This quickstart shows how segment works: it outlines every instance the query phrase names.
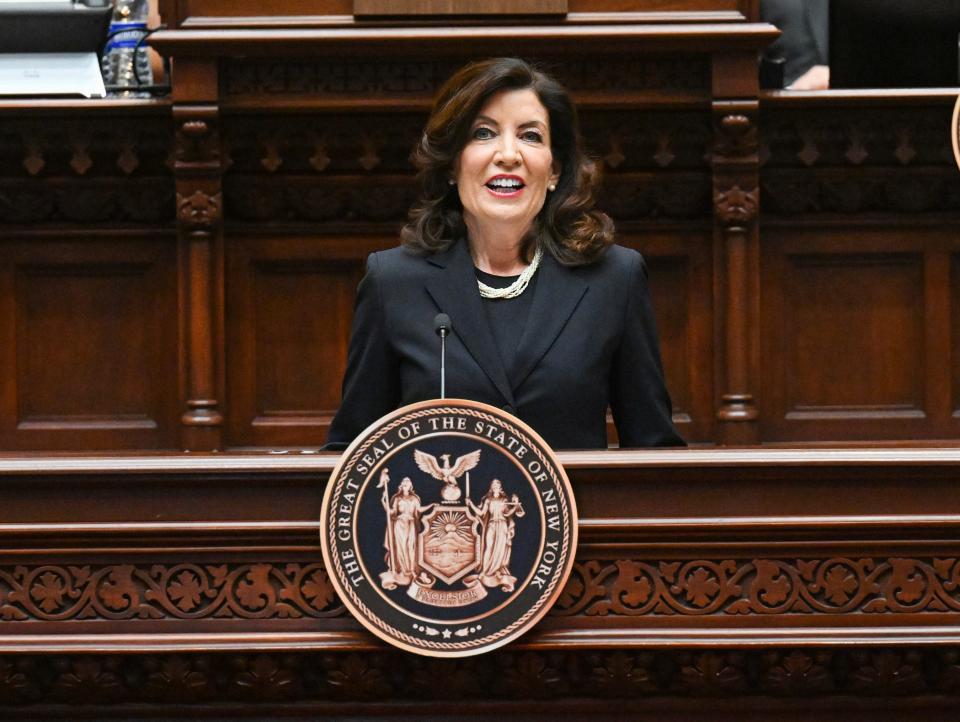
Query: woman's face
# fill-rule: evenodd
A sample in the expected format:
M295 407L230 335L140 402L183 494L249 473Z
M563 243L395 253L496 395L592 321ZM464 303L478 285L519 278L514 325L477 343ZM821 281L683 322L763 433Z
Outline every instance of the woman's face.
M491 491L494 496L498 496L503 493L502 489L502 485L500 481L496 479L494 479L491 484Z
M527 231L542 208L550 185L555 185L560 177L552 155L548 112L532 89L502 91L492 96L480 110L471 127L469 138L458 159L455 179L463 206L464 220L469 230L486 224L509 224Z
M405 477L401 482L400 486L400 490L404 495L408 495L412 490L412 481L408 478Z

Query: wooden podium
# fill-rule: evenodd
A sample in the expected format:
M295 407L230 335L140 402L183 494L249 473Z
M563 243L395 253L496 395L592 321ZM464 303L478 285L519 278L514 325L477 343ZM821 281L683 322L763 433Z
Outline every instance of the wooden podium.
M392 715L454 719L473 714L525 718L565 715L639 719L877 719L939 719L955 707L960 673L960 494L960 451L915 447L881 450L681 450L560 453L579 501L581 541L572 577L553 611L533 632L506 648L474 659L430 660L387 649L344 612L323 567L318 538L320 501L335 455L215 455L19 457L0 461L4 506L0 615L0 683L6 712L137 716L155 714L291 716Z

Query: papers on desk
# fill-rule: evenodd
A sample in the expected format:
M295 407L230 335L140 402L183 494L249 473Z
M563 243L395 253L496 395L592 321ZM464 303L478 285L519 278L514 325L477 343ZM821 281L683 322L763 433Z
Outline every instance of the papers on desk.
M106 93L96 53L32 53L0 54L0 96L22 96L79 95L85 97L104 97Z

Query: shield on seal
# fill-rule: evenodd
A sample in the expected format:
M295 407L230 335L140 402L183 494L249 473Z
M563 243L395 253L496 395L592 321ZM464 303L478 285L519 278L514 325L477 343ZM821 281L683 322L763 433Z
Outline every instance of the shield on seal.
M452 584L476 568L480 559L480 534L477 527L478 522L469 512L466 506L439 506L421 518L423 528L418 539L418 561L421 567L448 584Z

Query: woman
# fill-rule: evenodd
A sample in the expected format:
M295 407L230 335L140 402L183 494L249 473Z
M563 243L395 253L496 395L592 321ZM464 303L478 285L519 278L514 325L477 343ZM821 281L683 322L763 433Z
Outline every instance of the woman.
M388 589L409 585L417 574L417 539L421 513L430 509L434 505L422 506L409 477L403 477L398 490L388 502L386 498L386 485L384 489L384 497L382 504L387 515L387 526L384 544L387 571L380 574L382 585Z
M555 448L602 448L606 446L606 409L611 406L622 446L683 445L671 421L671 404L665 389L643 259L638 253L614 245L611 219L592 208L597 172L581 149L576 113L568 94L556 81L519 59L501 58L469 64L451 77L439 92L415 156L424 192L402 233L402 247L371 255L358 294L341 407L330 428L328 448L343 448L370 423L396 407L439 395L439 345L432 323L437 312L447 313L453 325L447 344L447 396L478 400L505 409L530 424Z
M514 516L523 517L525 513L516 495L508 500L499 479L494 479L479 508L468 499L467 504L476 516L480 518L482 529L481 564L479 580L486 587L501 587L504 592L513 592L517 580L510 572L509 566L515 527Z

